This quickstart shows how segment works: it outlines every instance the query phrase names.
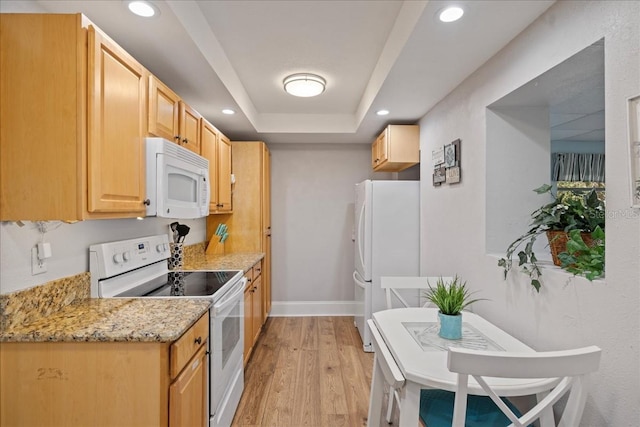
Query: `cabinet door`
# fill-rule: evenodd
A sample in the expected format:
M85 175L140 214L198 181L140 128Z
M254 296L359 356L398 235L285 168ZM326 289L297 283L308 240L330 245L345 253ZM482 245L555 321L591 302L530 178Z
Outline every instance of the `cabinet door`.
M177 141L179 131L178 127L179 119L179 96L153 75L149 76L148 118L148 133L153 136L162 137L171 141Z
M208 376L206 347L205 343L187 365L175 381L171 384L169 394L169 427L192 426L205 426L208 421L208 404L207 400L208 392Z
M244 352L243 350L244 358L244 366L246 366L250 355L253 344L253 333L252 306L252 302L253 288L251 287L245 290L244 295Z
M218 131L210 123L203 119L201 121L201 155L205 158L209 160L209 182L211 191L211 195L209 208L209 212L213 213L217 211L219 206L218 195Z
M387 130L386 130L379 136L378 151L378 157L380 160L379 165L387 161L389 157L389 143L388 139Z
M83 185L84 175L80 174L84 158L78 154L85 142L83 134L87 117L83 114L86 98L85 62L86 46L80 32L80 18L76 15L43 14L0 14L0 221L80 219L85 211Z
M143 201L145 197L143 140L146 134L146 95L147 73L144 68L114 42L90 25L88 33L88 144L87 154L88 194L88 212L132 212L131 216L144 215Z
M263 321L262 294L263 289L262 284L262 276L257 276L253 278L252 314L253 328L252 333L253 335L252 342L255 343L259 336Z
M180 115L179 119L180 135L180 145L181 145L198 154L200 154L200 123L201 115L187 104L181 101L180 104Z
M232 153L231 143L229 139L222 134L219 134L218 143L218 205L217 207L219 212L230 212L232 209L231 184L231 175Z
M379 137L373 142L372 146L371 155L372 153L371 160L372 168L375 169L378 165L380 160L379 157L379 149L378 147L380 142L380 138Z
M388 145L387 132L385 128L385 131L379 135L372 145L372 165L374 169L378 168L380 166L388 160Z

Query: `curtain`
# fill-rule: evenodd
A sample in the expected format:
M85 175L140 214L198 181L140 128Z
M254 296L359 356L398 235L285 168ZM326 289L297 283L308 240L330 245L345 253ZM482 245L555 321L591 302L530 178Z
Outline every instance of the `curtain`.
M576 181L605 182L605 154L575 153L552 153L552 181Z

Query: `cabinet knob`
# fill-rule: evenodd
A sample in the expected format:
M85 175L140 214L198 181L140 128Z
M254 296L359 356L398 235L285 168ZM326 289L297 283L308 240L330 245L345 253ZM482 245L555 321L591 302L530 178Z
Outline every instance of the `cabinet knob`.
M200 344L202 343L202 339L200 336L198 337L194 340L195 343L199 345Z
M144 200L143 203L144 205L149 206L150 204L150 198L149 200L148 198Z
M187 144L188 143L188 139L186 138L185 138L181 141L183 141L183 143Z
M175 135L177 136L174 136L174 139L179 141L180 140L180 136L179 135Z

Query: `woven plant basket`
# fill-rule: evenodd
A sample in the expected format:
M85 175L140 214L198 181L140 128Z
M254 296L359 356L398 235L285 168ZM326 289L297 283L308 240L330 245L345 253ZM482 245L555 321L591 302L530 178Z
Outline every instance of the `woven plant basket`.
M559 254L566 251L566 246L568 239L568 233L563 231L552 231L548 230L546 233L548 239L554 265L561 266L562 264L558 257ZM592 247L594 243L590 233L581 233L581 237L587 246Z

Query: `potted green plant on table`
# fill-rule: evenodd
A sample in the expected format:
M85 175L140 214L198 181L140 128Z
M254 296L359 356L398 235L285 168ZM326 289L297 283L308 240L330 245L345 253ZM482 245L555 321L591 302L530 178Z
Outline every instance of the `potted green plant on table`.
M461 283L456 275L451 282L447 283L440 277L433 288L429 282L429 288L424 295L428 300L438 307L439 311L438 315L440 322L440 329L439 334L442 338L451 339L460 339L462 335L462 310L471 304L482 299L471 299L472 294L466 287L466 282Z
M586 247L592 247L594 243L591 234L598 228L602 234L600 241L602 251L604 254L604 233L605 215L604 202L598 199L596 192L592 190L584 196L572 194L565 194L557 196L551 192L552 187L546 184L534 190L538 194L548 193L553 197L552 201L532 212L531 217L530 229L511 243L507 249L506 256L498 261L498 265L503 268L505 280L512 265L512 255L517 252L518 264L531 278L531 284L538 292L541 286L540 279L542 272L538 264L538 260L532 247L540 234L546 234L551 252L554 264L567 269L570 264L563 265L559 255L565 251L570 232L575 231L575 235L580 237ZM573 274L585 274L574 264Z

